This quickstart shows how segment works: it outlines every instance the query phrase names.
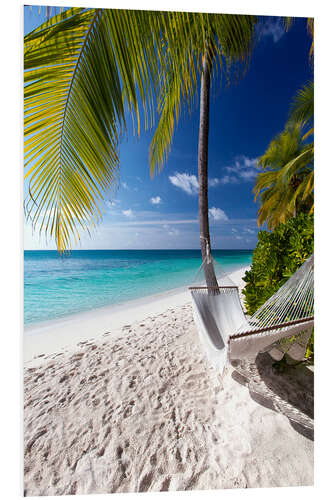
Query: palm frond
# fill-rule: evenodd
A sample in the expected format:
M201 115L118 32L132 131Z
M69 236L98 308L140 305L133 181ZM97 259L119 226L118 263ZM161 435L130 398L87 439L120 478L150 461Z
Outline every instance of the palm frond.
M150 145L150 149L149 153L150 157L150 169L151 175L154 175L157 166L160 170L165 163L169 152L170 152L174 130L179 118L181 109L181 105L184 98L185 89L183 87L183 82L177 70L172 73L170 72L162 90L159 100L158 109L160 116L158 124Z
M295 214L296 209L301 206L313 210L313 166L314 148L313 144L304 144L300 125L296 124L293 129L290 125L282 133L272 140L264 155L258 161L264 171L258 174L254 188L255 200L259 198L260 206L258 213L258 227L267 222L268 229L274 229L280 222L284 222Z
M297 93L292 103L289 116L289 123L300 123L304 126L313 124L314 110L314 82L310 81L301 88Z
M46 22L25 37L25 89L25 160L26 176L29 180L29 194L25 206L27 216L31 218L33 225L55 239L60 252L70 248L72 239L77 242L80 238L80 229L89 230L101 219L103 195L111 188L117 188L119 164L117 148L121 136L126 130L126 118L125 103L129 106L139 134L140 130L139 96L146 128L153 123L153 100L159 89L160 72L164 65L162 48L157 42L161 30L158 16L144 11L127 11L73 8L59 14Z
M223 67L230 77L230 68L234 69L233 78L238 78L240 72L246 70L253 45L255 32L254 28L258 18L254 16L244 16L200 13L196 14L174 12L166 14L163 20L164 25L163 30L168 61L167 74L164 80L158 103L159 121L150 146L150 167L151 175L155 174L156 168L161 169L166 161L171 148L174 131L179 119L182 110L187 105L187 111L191 112L197 96L198 78L202 68L203 56L208 58L211 66L216 72L222 74Z
M286 31L288 31L292 26L294 22L294 17L288 16L286 16L282 18L282 21L285 27Z
M308 18L307 22L307 26L308 32L312 38L312 41L309 53L309 57L311 62L313 62L314 54L314 18Z
M292 127L288 127L283 131L273 138L264 154L259 158L258 165L265 169L269 168L272 169L279 168L286 163L299 154L302 148L302 138L301 127L297 124Z
M280 179L286 178L289 179L293 176L301 173L302 169L313 163L314 152L314 148L313 143L306 145L296 157L291 159L288 163L281 168L279 173Z

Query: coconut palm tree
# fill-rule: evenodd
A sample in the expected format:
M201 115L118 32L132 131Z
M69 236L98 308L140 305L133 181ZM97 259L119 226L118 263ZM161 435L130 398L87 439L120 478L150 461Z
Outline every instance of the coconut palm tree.
M304 85L297 93L292 102L285 130L272 140L266 152L259 160L259 165L263 167L264 172L259 173L254 187L255 199L259 197L261 205L258 211L258 226L267 221L268 229L273 229L281 222L286 222L287 219L296 215L298 211L306 211L312 213L314 208L313 190L314 186L314 142L307 142L314 133L314 84L313 80ZM310 63L313 63L314 51L314 18L308 18L307 23L308 32L312 38L309 54ZM286 17L284 23L287 31L292 25L294 18Z
M33 225L55 240L60 253L69 249L72 241L80 240L81 229L89 231L102 218L102 203L106 192L117 186L119 171L118 145L128 126L127 122L132 118L133 130L140 135L142 117L145 129L154 126L156 104L158 113L158 122L150 150L150 161L152 174L164 164L171 146L173 133L183 106L191 110L197 97L199 80L201 79L198 166L200 231L203 257L210 253L210 243L208 219L207 178L210 81L213 73L232 72L232 76L239 75L239 68L246 68L252 46L256 16L169 12L160 12L73 8L54 16L25 37L25 154L26 176L29 180L29 193L25 205L26 213ZM205 265L207 283L216 284L213 268Z
M200 116L198 146L198 171L200 240L203 265L207 286L216 288L218 285L211 258L211 247L208 212L208 146L210 97L211 77L214 70L226 70L240 62L247 63L253 43L254 29L257 19L252 16L232 16L207 14L202 19L203 37L194 32L190 48L186 48L186 52L194 47L196 60L203 63L199 65L200 79ZM152 175L156 168L161 168L166 160L171 144L174 128L179 116L183 102L184 88L192 88L191 72L184 73L178 62L170 69L166 85L161 94L158 106L159 114L159 122L150 147L150 161ZM189 99L187 103L190 111L193 104Z
M258 174L254 189L255 199L260 198L260 207L258 211L258 225L262 226L266 221L269 229L273 229L281 222L285 223L290 218L296 216L300 211L313 212L313 143L305 144L301 124L297 124L289 125L285 130L272 140L264 155L260 158L258 164L265 170Z

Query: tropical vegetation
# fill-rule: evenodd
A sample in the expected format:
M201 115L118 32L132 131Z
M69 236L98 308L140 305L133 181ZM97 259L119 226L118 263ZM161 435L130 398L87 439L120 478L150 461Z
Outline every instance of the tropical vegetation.
M258 213L258 225L262 226L266 222L269 229L274 229L280 222L284 222L302 212L312 213L314 206L314 197L313 193L314 183L314 143L308 141L314 132L313 124L314 108L314 87L312 81L303 87L297 94L292 104L290 115L285 130L272 140L264 154L260 158L258 163L264 171L259 173L254 187L255 199L259 198L260 206Z
M251 315L274 294L314 251L314 233L313 214L308 214L302 213L297 216L289 219L286 223L279 223L273 231L267 231L263 230L258 232L258 242L253 254L251 269L245 273L244 281L247 283L243 290L247 312ZM312 335L308 348L307 356L313 352L313 337Z
M314 222L313 218L314 204L314 84L311 80L298 91L291 105L289 117L284 130L272 140L264 154L259 159L258 164L263 170L258 174L254 188L255 200L259 200L258 219L258 226L262 226L266 223L269 231L258 231L258 242L253 254L251 269L246 272L244 279L246 285L243 291L248 314L252 314L274 294L313 252L314 242ZM309 18L307 24L308 30L313 39L309 54L310 61L313 62L314 48L313 40L314 26L313 19ZM308 346L306 356L312 356L314 349L313 331ZM287 30L292 23L292 18L285 18ZM283 358L281 367L285 363Z
M297 93L292 102L288 120L284 130L273 139L265 152L260 158L258 163L264 171L258 174L254 188L255 200L259 198L260 206L258 213L258 225L262 226L266 221L268 229L274 229L280 222L284 222L301 212L312 213L314 208L314 144L313 140L314 130L314 85L313 80L304 85ZM314 18L308 18L307 23L308 32L312 39L309 55L309 60L312 65L314 54ZM284 20L286 30L290 29L294 19L287 16Z
M246 307L249 314L253 314L270 296L274 294L313 252L314 244L314 234L313 215L301 213L297 216L288 220L286 223L281 223L272 231L261 230L258 234L258 243L253 253L251 269L246 272L244 280L247 284L243 291L245 298Z

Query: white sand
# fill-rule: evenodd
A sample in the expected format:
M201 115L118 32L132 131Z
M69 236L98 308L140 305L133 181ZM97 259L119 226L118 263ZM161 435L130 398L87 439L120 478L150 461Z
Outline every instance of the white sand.
M290 425L288 418L254 401L245 387L235 380L231 366L222 381L209 365L200 346L187 294L178 293L130 308L126 315L118 311L109 319L99 312L94 331L93 315L87 321L84 316L41 332L27 334L26 347L31 344L29 355L43 356L25 364L25 495L47 495L198 489L311 485L313 481L313 443ZM75 342L68 336L74 333Z

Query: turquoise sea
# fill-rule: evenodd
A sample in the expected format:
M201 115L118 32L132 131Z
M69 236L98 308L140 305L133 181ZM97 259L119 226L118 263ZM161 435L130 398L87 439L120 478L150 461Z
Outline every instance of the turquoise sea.
M73 252L70 256L60 257L56 251L24 251L24 323L30 324L49 320L111 304L116 304L170 290L174 288L191 285L201 264L201 250L82 250ZM213 255L218 264L228 273L251 264L252 250L215 250Z

